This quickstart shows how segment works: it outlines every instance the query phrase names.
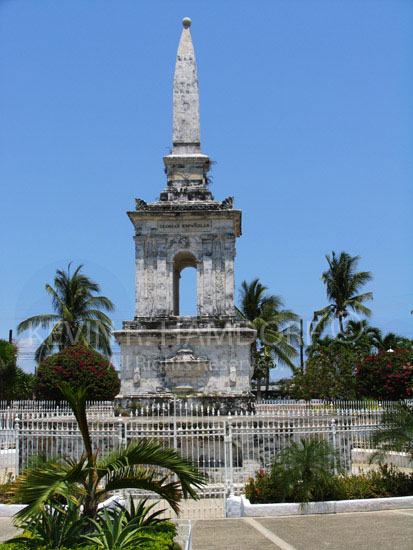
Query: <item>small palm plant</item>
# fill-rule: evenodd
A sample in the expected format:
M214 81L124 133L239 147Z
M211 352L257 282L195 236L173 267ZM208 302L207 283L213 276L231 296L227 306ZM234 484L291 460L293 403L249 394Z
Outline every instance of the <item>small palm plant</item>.
M60 502L72 503L83 510L83 517L96 520L98 513L98 504L113 491L125 489L135 489L153 492L165 499L177 514L180 509L179 504L182 498L198 498L196 490L205 483L203 477L193 465L173 449L163 448L161 444L152 440L145 440L133 442L112 452L108 456L100 458L97 452L93 451L86 414L86 386L74 392L67 383L62 383L61 388L76 418L83 440L85 451L79 461L68 459L60 459L50 460L43 465L35 465L24 472L17 481L16 499L21 502L25 502L28 506L19 512L16 517L17 523L30 517L34 517ZM168 469L170 473L159 473Z
M338 453L326 442L314 438L302 439L298 442L292 442L289 446L282 450L272 470L272 478L286 501L291 500L300 502L304 504L313 500L321 500L325 491L332 485L335 473L341 471Z
M390 451L403 452L407 452L411 462L413 462L413 406L401 402L394 407L387 410L382 414L381 425L378 430L374 433L372 438L373 444L380 448L373 454L371 461L378 461L382 462L385 458L385 454Z
M12 539L8 542L14 543L23 542L30 548L34 538L35 539L48 547L53 549L68 548L77 546L84 533L87 526L87 521L82 516L78 507L72 502L64 504L55 501L52 506L47 506L38 514L29 516L19 523L19 527L23 530L23 535Z
M146 526L142 526L139 516L129 521L127 520L125 510L120 510L115 514L111 514L105 509L100 515L98 521L94 519L90 519L90 523L94 526L94 530L91 534L83 535L83 539L90 542L98 548L106 550L122 550L125 548L135 548L144 543L153 539L144 535Z

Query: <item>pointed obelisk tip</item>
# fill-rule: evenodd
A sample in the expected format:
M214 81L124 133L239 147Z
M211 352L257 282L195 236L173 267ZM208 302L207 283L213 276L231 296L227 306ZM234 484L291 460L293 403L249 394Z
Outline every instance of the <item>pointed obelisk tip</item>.
M182 23L184 27L185 28L189 28L191 25L191 19L189 17L185 17L184 19L183 17Z

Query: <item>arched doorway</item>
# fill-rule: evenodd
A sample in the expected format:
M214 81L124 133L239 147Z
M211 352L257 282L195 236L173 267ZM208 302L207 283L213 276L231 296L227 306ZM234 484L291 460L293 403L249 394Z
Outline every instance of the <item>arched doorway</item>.
M195 256L186 250L175 255L173 267L173 303L174 315L178 316L181 315L180 308L180 294L181 274L184 269L189 268L197 268ZM192 296L192 300L197 299L196 284L196 279L194 285L193 274L190 274L192 279L188 281L191 288ZM192 312L194 308L189 305L189 308Z

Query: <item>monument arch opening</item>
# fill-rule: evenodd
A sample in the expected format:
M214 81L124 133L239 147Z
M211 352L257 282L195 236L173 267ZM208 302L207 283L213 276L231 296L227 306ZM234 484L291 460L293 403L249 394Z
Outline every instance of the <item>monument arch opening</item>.
M182 272L187 268L192 268L197 269L197 264L195 256L190 251L182 251L175 255L173 263L173 301L174 315L179 317L182 313L181 300L181 284ZM196 284L195 285L195 303L197 303L197 299ZM197 311L193 314L197 316Z

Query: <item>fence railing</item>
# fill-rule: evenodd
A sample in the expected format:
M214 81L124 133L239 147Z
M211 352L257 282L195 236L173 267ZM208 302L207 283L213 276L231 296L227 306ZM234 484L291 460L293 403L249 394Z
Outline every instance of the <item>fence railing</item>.
M5 412L21 413L32 412L47 413L45 412L56 413L61 413L70 412L70 407L66 401L38 400L26 400L6 401L2 400L0 403L0 413ZM113 413L115 406L113 401L87 401L87 409L89 410L107 412Z
M206 476L207 484L200 492L201 501L187 504L183 517L223 517L226 497L229 493L239 494L243 491L246 481L260 469L269 469L279 452L291 442L310 437L315 437L330 442L341 458L341 463L347 472L367 471L371 467L369 461L373 451L370 435L380 426L382 413L393 403L361 403L319 402L304 406L294 403L263 404L253 413L238 413L223 416L216 408L206 408L186 402L176 401L138 408L129 416L116 416L110 409L98 411L88 410L89 425L94 448L103 454L137 439L156 439L166 446L177 449L182 455L195 463ZM21 411L17 414L7 410L0 413L0 481L9 475L18 475L36 457L67 456L78 460L83 452L82 438L73 415L66 408L52 411ZM387 456L388 462L400 468L411 471L412 465L407 454L394 453Z

